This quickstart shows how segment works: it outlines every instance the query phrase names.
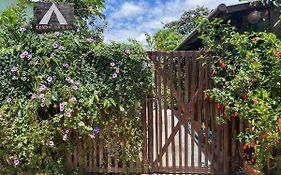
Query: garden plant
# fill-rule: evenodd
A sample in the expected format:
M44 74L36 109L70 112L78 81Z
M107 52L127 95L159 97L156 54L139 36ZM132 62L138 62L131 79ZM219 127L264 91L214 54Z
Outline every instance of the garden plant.
M64 174L64 155L74 147L76 137L80 140L91 139L94 143L97 139L104 140L106 145L114 143L114 148L118 151L121 161L133 161L140 152L142 138L140 114L138 113L139 103L146 96L150 81L150 69L145 53L140 44L133 40L130 44L122 44L116 43L106 44L102 43L102 27L94 25L96 16L104 17L100 11L103 7L104 1L98 0L66 1L74 3L75 9L75 21L76 29L72 31L41 33L36 33L32 26L32 19L28 19L25 13L25 7L29 2L22 0L18 5L3 12L0 16L0 65L1 69L0 82L0 172L47 172L55 174ZM119 152L121 146L123 151ZM62 0L56 2L66 2Z
M262 170L271 167L281 167L281 154L280 150L281 146L281 71L281 41L273 33L259 32L239 32L236 28L231 26L230 23L223 23L221 19L216 19L211 22L206 19L201 19L201 25L199 29L204 46L204 51L208 53L204 59L211 65L211 74L214 84L214 88L206 91L206 97L209 97L218 103L218 108L222 110L222 114L218 118L218 122L229 123L233 121L245 123L245 127L242 132L232 136L238 141L243 143L243 158L253 164L255 168Z

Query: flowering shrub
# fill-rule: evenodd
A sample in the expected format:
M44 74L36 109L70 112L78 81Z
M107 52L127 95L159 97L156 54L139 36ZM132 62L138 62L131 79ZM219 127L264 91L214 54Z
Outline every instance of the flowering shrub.
M92 138L94 142L97 137L106 140L106 143L114 143L116 150L122 145L124 150L123 158L128 160L139 152L141 141L141 125L139 113L135 111L139 101L145 97L150 81L149 67L144 51L138 43L124 44L113 43L109 45L100 43L93 39L93 33L87 29L74 31L36 34L33 30L30 23L26 22L22 7L9 10L9 15L5 19L16 16L15 21L1 23L0 44L0 65L1 69L0 86L0 171L41 171L59 173L63 168L63 158L66 149L72 149L73 143L72 137L87 138Z
M257 168L262 169L267 162L268 158L273 159L279 156L276 148L280 148L281 130L281 55L281 42L274 34L261 32L259 33L240 33L234 28L227 24L221 24L221 20L217 19L212 22L204 20L200 29L202 39L204 43L204 48L209 53L207 61L211 64L212 74L212 78L214 82L214 88L206 91L207 95L219 103L224 113L218 117L219 121L225 122L239 119L246 122L246 129L237 136L240 142L243 142L245 151L244 158L251 161Z

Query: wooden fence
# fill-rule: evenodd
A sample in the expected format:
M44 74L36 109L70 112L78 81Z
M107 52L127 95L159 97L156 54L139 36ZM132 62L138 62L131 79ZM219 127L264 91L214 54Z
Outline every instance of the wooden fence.
M89 141L82 145L77 139L77 145L73 153L67 155L67 166L72 168L78 167L86 172L99 173L160 173L209 174L228 174L239 167L241 163L240 159L242 152L237 148L241 147L232 137L232 135L243 128L238 119L219 126L216 121L216 117L223 113L222 108L204 95L204 90L212 87L210 66L204 65L202 59L196 59L203 53L192 51L169 52L149 52L148 56L152 63L154 71L153 75L155 83L147 99L143 101L142 119L143 131L143 151L139 155L140 159L135 162L120 162L118 157L112 156L110 147L105 147L102 142L98 143Z

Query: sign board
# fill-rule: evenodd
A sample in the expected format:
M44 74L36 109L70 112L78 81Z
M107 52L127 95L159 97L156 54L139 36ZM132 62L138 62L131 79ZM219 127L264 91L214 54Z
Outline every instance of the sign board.
M74 5L71 3L61 3L57 4L53 3L35 3L34 10L34 16L35 18L34 23L34 27L36 31L41 32L57 31L70 30L74 29L73 23L74 13Z

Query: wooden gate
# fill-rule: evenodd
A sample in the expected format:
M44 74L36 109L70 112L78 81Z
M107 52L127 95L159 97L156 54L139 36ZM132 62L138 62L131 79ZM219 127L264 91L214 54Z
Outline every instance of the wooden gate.
M102 141L92 142L92 140L82 141L78 139L75 140L76 145L73 152L66 155L66 164L69 170L78 168L85 173L120 173L139 174L143 173L170 174L228 174L241 165L240 156L238 149L238 145L232 138L233 133L244 127L236 121L232 121L221 125L217 125L216 117L223 113L222 107L214 102L204 95L204 90L212 87L211 72L208 65L204 65L202 60L198 58L202 52L186 51L184 52L173 52L169 53L157 52L148 52L154 71L153 76L155 83L151 90L149 97L144 100L142 105L143 145L143 150L139 158L136 162L123 162L115 155L111 154L111 147L105 145Z
M144 165L147 165L147 172L152 173L173 173L208 174L227 174L240 165L239 162L238 146L231 138L233 133L238 129L235 121L222 125L218 126L216 122L216 116L220 115L222 111L219 105L209 99L204 93L205 90L211 87L211 72L209 66L204 64L202 60L198 59L202 52L188 51L183 52L173 52L169 53L157 52L149 52L149 56L154 66L155 71L154 74L155 84L148 99L144 104L143 118L144 134L144 152L143 157Z

